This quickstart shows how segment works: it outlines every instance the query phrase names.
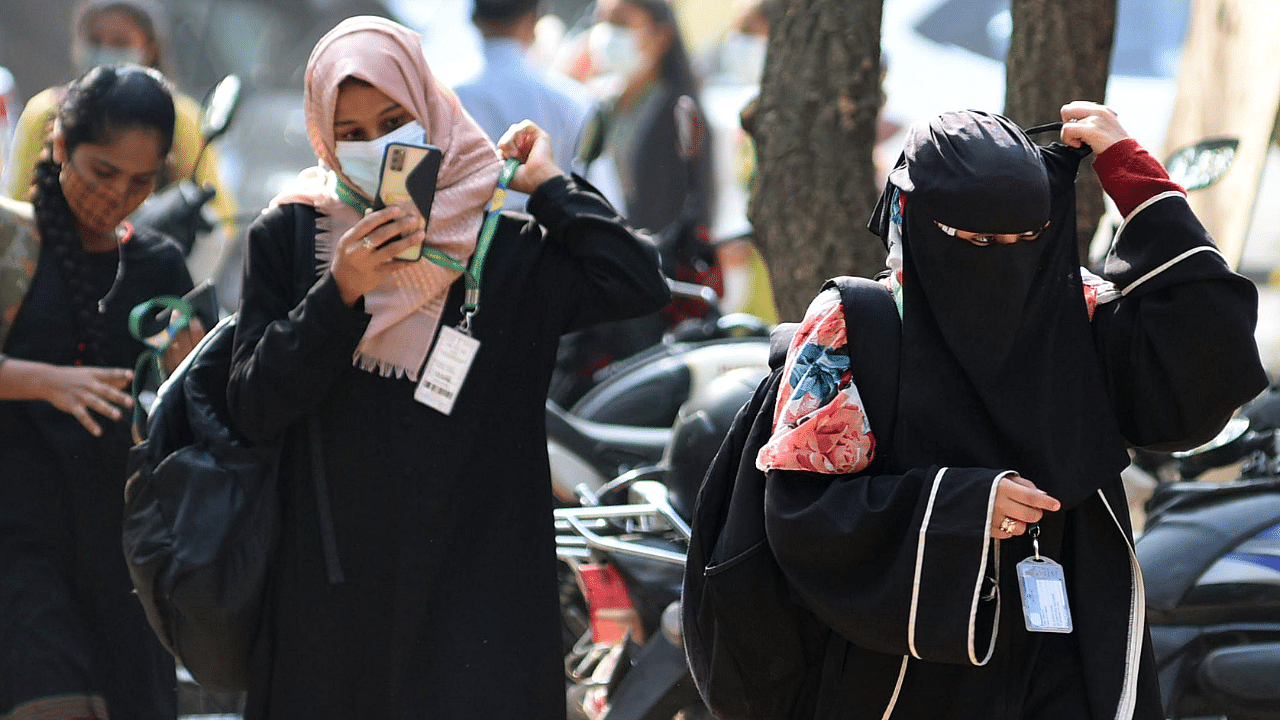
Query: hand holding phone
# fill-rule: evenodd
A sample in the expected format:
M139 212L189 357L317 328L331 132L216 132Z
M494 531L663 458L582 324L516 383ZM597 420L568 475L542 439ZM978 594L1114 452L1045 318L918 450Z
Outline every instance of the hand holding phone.
M424 230L429 221L442 154L438 147L394 142L388 145L384 152L378 190L375 197L374 209L396 205L422 217ZM396 260L417 261L422 257L422 247L418 246L396 255Z

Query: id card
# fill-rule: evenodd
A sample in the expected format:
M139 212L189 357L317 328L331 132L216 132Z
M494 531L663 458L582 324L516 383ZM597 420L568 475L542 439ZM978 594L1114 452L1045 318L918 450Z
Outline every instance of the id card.
M1027 631L1067 633L1072 632L1072 621L1067 599L1065 579L1062 565L1043 557L1034 558L1030 557L1018 563L1016 567L1022 599L1022 604Z
M451 414L452 408L480 345L479 341L452 327L442 326L438 337L414 394L414 399L447 415Z

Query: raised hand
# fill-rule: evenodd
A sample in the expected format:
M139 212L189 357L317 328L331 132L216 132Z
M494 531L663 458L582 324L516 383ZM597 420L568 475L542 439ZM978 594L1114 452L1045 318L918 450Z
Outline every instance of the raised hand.
M549 135L530 120L525 120L511 126L496 144L504 159L517 158L522 164L515 173L510 183L510 189L530 195L546 180L564 173L555 163L553 146Z
M1063 123L1060 135L1063 143L1076 147L1087 144L1095 154L1100 154L1116 142L1131 137L1120 124L1116 113L1108 107L1096 103L1084 101L1074 101L1061 107Z

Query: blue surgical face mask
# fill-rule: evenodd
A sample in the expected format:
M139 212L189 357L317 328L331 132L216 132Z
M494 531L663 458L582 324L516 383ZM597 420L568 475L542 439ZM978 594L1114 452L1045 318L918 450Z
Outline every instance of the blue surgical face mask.
M127 46L85 45L83 49L82 60L85 66L82 70L86 71L95 67L130 64L143 65L143 54L138 48Z
M348 180L367 196L372 198L377 191L383 155L388 144L395 142L422 144L425 139L425 131L419 122L415 121L401 126L391 132L370 141L338 141L335 146L335 156L342 172Z
M759 84L763 71L768 39L764 36L748 34L737 31L729 31L724 37L721 44L721 69L725 75L742 84Z

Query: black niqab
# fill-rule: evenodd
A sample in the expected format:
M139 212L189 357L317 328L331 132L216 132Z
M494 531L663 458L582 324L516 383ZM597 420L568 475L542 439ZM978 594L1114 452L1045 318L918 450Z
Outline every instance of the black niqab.
M894 186L908 193L903 216L903 333L900 403L891 461L898 470L935 465L1015 470L1071 508L1124 468L1129 459L1113 416L1094 345L1081 282L1076 241L1074 182L1081 153L1062 144L1040 149L1015 124L997 115L968 111L944 115L910 130L906 147L870 225L873 232L888 238L889 206ZM1037 240L981 247L942 232L934 220L958 229L988 233L1020 233L1050 225Z

